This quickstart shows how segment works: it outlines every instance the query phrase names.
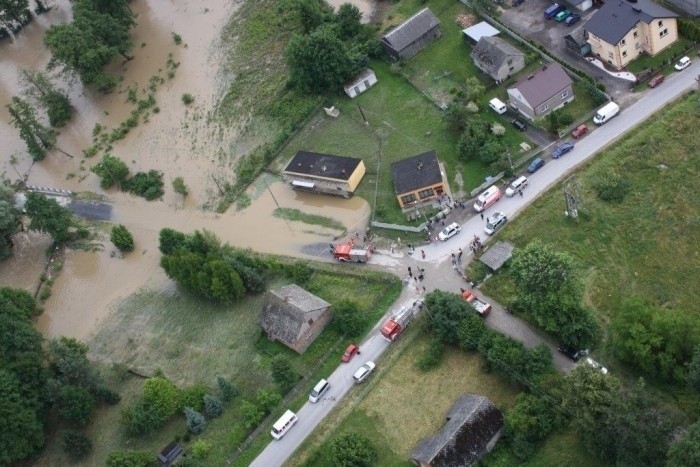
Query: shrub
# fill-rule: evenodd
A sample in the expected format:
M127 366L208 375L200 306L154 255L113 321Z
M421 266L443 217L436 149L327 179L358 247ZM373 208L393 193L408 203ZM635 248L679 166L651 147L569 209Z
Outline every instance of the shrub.
M175 177L177 178L173 179L172 184L173 190L177 193L182 195L183 197L188 195L188 188L184 181L183 177Z
M187 237L185 234L169 228L162 228L159 234L159 249L163 255L169 255L179 248L185 245Z
M119 394L104 386L100 386L94 389L94 395L97 399L110 405L114 405L120 402L121 398Z
M172 37L174 42L176 45L180 45L182 41L182 37L178 34L174 33L172 33Z
M467 103L466 107L467 111L468 111L473 114L478 112L479 111L479 107L478 106L475 102L471 101Z
M283 355L276 355L271 362L271 370L273 379L279 387L282 393L286 393L295 385L299 378L299 375L293 369L288 359Z
M289 274L296 284L302 286L308 284L313 274L313 269L308 266L308 265L298 261L296 261L288 268Z
M243 400L240 407L240 410L243 415L244 419L245 427L248 429L252 428L258 425L262 420L266 413L255 403L247 400Z
M85 425L90 419L95 405L93 395L86 389L81 387L68 385L61 388L59 398L60 399L59 414L65 419L76 423L80 425Z
M181 390L165 377L153 377L146 380L144 384L143 391L144 401L153 405L161 413L166 417L173 415L182 408L182 395Z
M163 426L168 418L153 404L141 399L131 406L126 408L122 413L121 422L129 433L136 436L149 433Z
M345 467L362 467L375 465L378 455L377 451L369 439L355 432L351 432L336 438L331 444L331 454L334 465Z
M110 238L111 242L122 252L128 252L133 251L134 247L134 240L132 235L124 225L119 225L113 227L111 231Z
M204 408L207 415L212 418L217 418L222 414L223 410L223 405L222 401L218 398L207 393L204 397Z
M162 197L164 192L163 174L155 170L151 170L148 172L139 172L126 182L124 186L127 190L137 195L141 196L150 201Z
M491 132L496 136L502 136L506 133L505 127L498 123L494 123L491 127Z
M360 334L364 327L364 319L356 303L348 300L341 300L332 308L334 323L339 332L349 337L354 337Z
M62 446L64 452L75 458L82 458L90 452L92 448L91 442L84 433L72 430L65 430L62 435Z
M107 189L116 184L120 187L124 186L129 174L128 166L120 159L107 153L99 163L92 167L91 171L100 177L100 185L102 189Z
M201 411L203 406L204 400L204 396L206 395L207 389L204 385L199 384L184 389L182 392L181 401L181 408L189 407L197 411Z
M209 454L213 448L213 444L202 439L198 439L193 441L191 445L191 449L192 457L198 460L205 459Z
M601 171L593 176L591 183L599 198L604 201L621 203L628 192L629 192L630 184L629 180L614 172L603 172Z
M183 103L186 105L190 105L194 100L194 98L191 94L187 93L184 93L181 98Z
M155 454L149 451L117 451L109 453L109 454L105 462L106 467L157 467L157 458Z
M471 261L467 268L467 278L474 283L478 283L483 281L488 273L487 267L480 261Z
M200 413L189 407L185 407L184 412L186 418L186 422L187 426L189 432L196 435L201 434L204 430L206 425L206 421L204 416Z
M217 385L221 393L223 401L229 401L236 397L238 393L237 389L232 385L232 383L222 376L217 376Z
M418 369L424 372L428 371L436 367L440 364L445 348L444 344L437 336L433 336L425 350L420 356L417 361L417 365Z
M280 394L273 391L264 389L260 389L257 393L256 400L259 407L266 413L270 412L282 401L282 397Z

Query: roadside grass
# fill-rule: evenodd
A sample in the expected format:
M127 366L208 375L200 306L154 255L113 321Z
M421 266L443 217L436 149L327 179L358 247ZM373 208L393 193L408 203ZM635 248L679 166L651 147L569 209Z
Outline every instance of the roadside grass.
M346 230L344 225L340 221L324 216L304 213L297 209L289 208L278 208L273 211L273 216L292 221L296 221L308 224L321 226L342 231Z
M683 51L687 49L692 45L692 41L681 36L680 35L678 41L657 55L652 57L645 53L631 62L626 66L627 70L633 73L638 73L644 70L649 69L658 70L662 68L666 65L669 65L668 71L671 71L670 67L673 63L671 62L680 55Z

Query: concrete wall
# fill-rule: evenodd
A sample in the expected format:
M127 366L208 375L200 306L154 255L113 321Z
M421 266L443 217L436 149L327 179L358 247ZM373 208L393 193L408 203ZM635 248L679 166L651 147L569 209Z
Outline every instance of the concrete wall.
M293 344L288 346L291 348L302 355L305 351L314 341L318 337L325 327L331 320L332 315L329 307L320 314L320 315L311 325L305 324L302 328L301 337Z
M440 182L440 183L425 187L423 187L413 191L404 193L397 195L397 199L399 204L402 208L424 203L439 198L446 191L445 189L444 182ZM419 196L419 192L423 191L428 189L432 189L433 191L432 195L422 198ZM404 202L402 198L409 195L412 195L416 198L410 202Z

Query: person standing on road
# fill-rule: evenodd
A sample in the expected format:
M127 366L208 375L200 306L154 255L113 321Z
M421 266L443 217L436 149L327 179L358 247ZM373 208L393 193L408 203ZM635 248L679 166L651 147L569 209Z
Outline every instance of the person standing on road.
M425 259L426 257L424 250L421 249L421 251L420 249L421 253L422 259Z
M519 192L520 197L523 198L524 196L522 190Z
M482 211L480 214L481 220L484 220L484 215Z

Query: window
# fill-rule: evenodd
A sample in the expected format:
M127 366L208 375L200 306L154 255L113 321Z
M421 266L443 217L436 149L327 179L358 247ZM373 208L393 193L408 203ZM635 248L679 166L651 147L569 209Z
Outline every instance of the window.
M636 44L635 42L635 49L639 49L640 47L640 45L638 41Z
M627 51L623 51L622 54L622 56L623 58L627 56Z
M626 40L624 39L622 39L621 43L620 41L620 46L625 46L626 44Z
M609 52L608 55L610 59L614 58L614 56L612 52Z
M548 106L547 104L543 104L540 108L542 113L543 112L544 112L548 110Z
M507 61L507 65L512 65L513 60L512 59L508 59Z
M661 38L665 37L668 33L668 29L665 29L659 33L659 37Z
M568 96L569 95L568 90L566 90L561 93L561 97L562 99L566 99Z
M635 38L639 37L638 36L638 32L636 31L634 31L633 36Z
M414 201L415 201L415 195L411 194L410 195L406 195L400 198L403 204L408 204Z
M364 80L364 82L363 82L365 87L368 88L371 86L369 80Z
M418 193L420 199L425 199L433 196L434 194L434 192L432 188L424 190L423 190Z
M312 325L314 321L312 320L314 319L309 319L308 322L309 325Z
M661 21L658 21L658 26L661 27L663 26L663 21L659 20Z

